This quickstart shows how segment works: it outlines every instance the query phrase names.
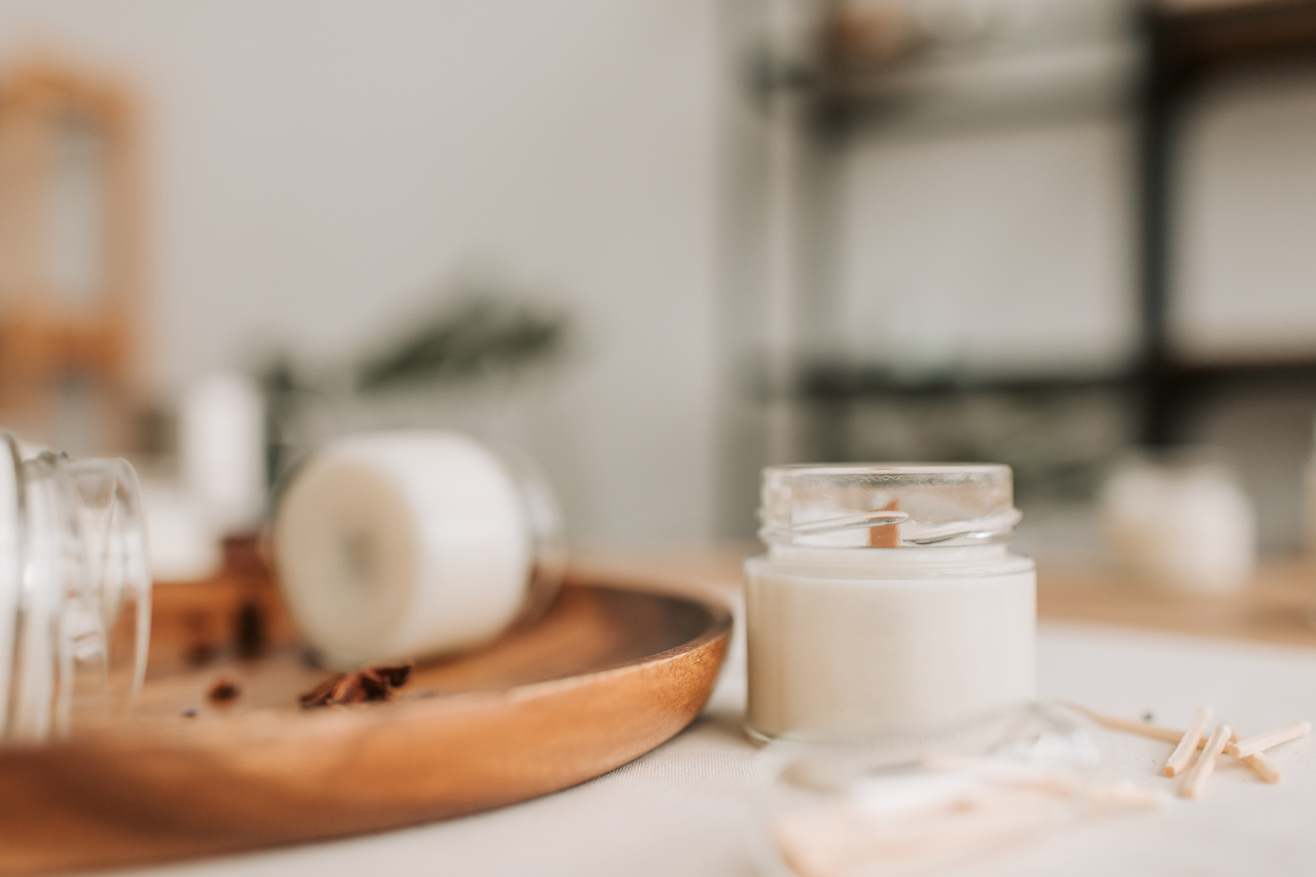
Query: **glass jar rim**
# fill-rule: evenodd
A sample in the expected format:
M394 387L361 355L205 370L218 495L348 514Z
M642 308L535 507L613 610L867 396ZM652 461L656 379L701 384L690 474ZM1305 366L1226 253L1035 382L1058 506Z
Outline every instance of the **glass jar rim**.
M827 548L899 548L1000 543L1009 541L1020 516L1013 504L1013 475L1009 465L992 463L928 464L843 463L839 464L792 464L766 467L763 471L760 538L767 544Z
M820 475L947 475L984 474L1011 475L1012 469L1008 464L990 463L850 463L838 464L816 463L773 464L764 468L764 473L779 471L798 475L809 474L811 470Z

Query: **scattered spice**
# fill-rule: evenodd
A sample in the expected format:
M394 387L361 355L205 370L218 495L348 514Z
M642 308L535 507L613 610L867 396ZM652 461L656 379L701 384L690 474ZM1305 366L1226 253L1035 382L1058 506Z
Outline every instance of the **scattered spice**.
M237 653L242 659L252 659L260 656L266 651L267 639L265 613L256 601L247 601L241 605L234 618L235 636L235 645Z
M393 699L395 690L403 686L409 678L414 664L405 664L368 667L358 671L336 675L298 697L302 708L308 708L375 701L385 701Z
M189 664L193 666L202 666L211 662L215 656L215 650L212 643L198 641L191 644L188 648L186 654L186 659Z
M225 703L236 699L240 693L240 689L237 684L227 677L219 677L212 685L208 694L209 700L213 703Z

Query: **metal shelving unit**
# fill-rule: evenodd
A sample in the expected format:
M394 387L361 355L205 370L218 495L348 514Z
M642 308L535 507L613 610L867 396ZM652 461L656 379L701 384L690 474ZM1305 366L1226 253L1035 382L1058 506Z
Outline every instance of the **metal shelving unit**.
M1135 375L1144 395L1143 440L1151 444L1167 444L1182 438L1180 425L1192 410L1214 395L1243 388L1281 385L1308 393L1316 405L1316 353L1305 359L1188 363L1177 357L1168 338L1168 313L1171 302L1171 250L1175 220L1171 210L1176 149L1184 106L1194 94L1214 80L1239 70L1316 58L1316 3L1311 0L1236 0L1199 6L1151 7L1144 23L1149 49L1149 67L1142 105L1139 174L1141 226L1141 316L1143 328L1142 360Z
M1179 130L1186 102L1203 86L1236 70L1316 58L1316 0L1232 0L1199 5L1155 5L1143 10L1135 36L1145 58L1140 79L1129 95L1125 110L1137 113L1139 336L1130 363L1108 374L993 378L968 375L914 381L874 367L823 358L798 362L790 392L801 402L818 410L817 443L822 454L840 453L843 443L826 431L844 428L844 408L862 402L917 398L933 399L988 393L1036 399L1077 390L1114 391L1125 395L1137 413L1136 437L1146 444L1163 445L1185 440L1184 427L1194 412L1214 398L1260 386L1281 387L1308 396L1316 407L1316 344L1310 358L1200 363L1186 360L1174 351L1167 328L1171 297L1172 186ZM899 88L917 84L918 71L903 68L909 63L899 45L886 45L886 56L863 59L863 22L833 19L817 67L781 70L759 78L769 88L790 88L807 96L813 137L834 142L857 124L881 124L883 115L899 105ZM1000 113L989 124L1008 125L1044 119L1058 111L1083 112L1073 101L1031 101L1038 113Z

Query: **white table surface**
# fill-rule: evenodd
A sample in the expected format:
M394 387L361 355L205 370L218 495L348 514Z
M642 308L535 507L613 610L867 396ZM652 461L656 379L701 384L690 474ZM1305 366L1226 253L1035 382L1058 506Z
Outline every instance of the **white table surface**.
M723 676L703 716L678 737L632 763L576 788L485 814L384 834L141 870L157 877L314 874L320 877L372 875L756 875L751 838L755 819L757 747L740 730L745 693L743 644L738 636ZM1166 810L1068 829L1034 845L955 872L980 877L1003 875L1268 875L1316 873L1316 744L1308 738L1271 753L1285 777L1279 786L1264 785L1242 766L1228 759L1201 802L1173 799ZM1093 708L1134 718L1152 711L1158 723L1183 727L1199 705L1213 705L1218 718L1251 733L1316 716L1316 650L1045 622L1039 633L1039 686L1042 697L1077 701ZM1171 790L1173 781L1156 776L1170 745L1120 734L1099 735L1109 769L1147 786Z

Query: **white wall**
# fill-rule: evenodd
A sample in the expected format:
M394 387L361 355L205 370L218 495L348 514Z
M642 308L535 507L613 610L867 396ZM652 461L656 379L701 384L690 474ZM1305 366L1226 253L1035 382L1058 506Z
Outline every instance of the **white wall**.
M347 356L421 306L438 281L472 262L488 265L569 305L578 321L577 359L553 399L570 448L546 451L577 462L559 471L578 539L644 541L706 537L712 517L715 84L714 8L706 0L433 2L345 3L298 0L179 3L168 0L0 0L0 62L38 43L77 59L125 71L142 86L150 114L154 313L150 358L152 376L167 391L210 369L246 366L277 342L314 363Z
M1099 372L1123 365L1136 337L1133 186L1130 176L1132 152L1129 124L1116 120L1098 120L964 132L938 137L888 136L876 131L859 140L849 157L842 278L850 345L864 360L910 371L972 369L1000 373L1060 371Z

